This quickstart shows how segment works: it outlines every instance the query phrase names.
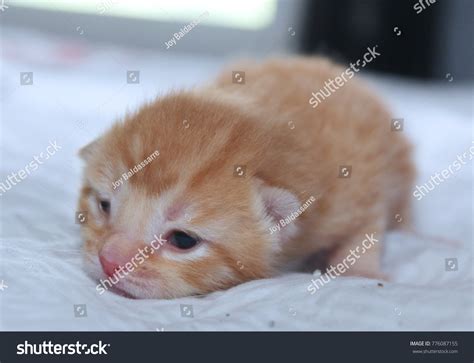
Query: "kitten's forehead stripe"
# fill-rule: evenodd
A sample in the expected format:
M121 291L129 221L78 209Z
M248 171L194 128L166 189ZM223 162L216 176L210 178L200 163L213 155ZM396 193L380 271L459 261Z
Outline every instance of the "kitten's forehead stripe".
M245 146L243 139L245 136L241 130L234 125L228 132L217 141L218 145L216 146L213 145L214 149L206 161L193 175L190 185L190 188L195 188L210 178L214 177L216 173L227 175L233 178L232 161L233 153L237 150L241 151Z

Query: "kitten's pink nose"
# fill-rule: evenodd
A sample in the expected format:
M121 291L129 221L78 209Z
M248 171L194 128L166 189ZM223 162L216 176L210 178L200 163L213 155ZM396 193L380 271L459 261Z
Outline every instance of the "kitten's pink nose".
M108 277L112 277L116 271L117 270L119 269L119 265L106 259L101 253L99 256L99 259L102 266L103 270Z
M106 241L99 254L99 260L106 275L110 277L114 275L115 272L128 263L133 263L133 259L139 252L140 247L143 247L143 245L124 234L118 233L112 236Z

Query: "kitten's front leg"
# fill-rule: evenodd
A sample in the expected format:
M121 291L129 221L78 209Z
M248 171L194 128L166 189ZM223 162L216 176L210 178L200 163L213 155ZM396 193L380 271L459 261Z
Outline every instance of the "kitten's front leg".
M387 280L387 276L383 274L381 267L382 241L384 234L384 229L380 227L380 224L374 224L362 229L346 242L332 250L328 259L328 269L333 269L341 273L341 276L359 276L374 279L378 279Z

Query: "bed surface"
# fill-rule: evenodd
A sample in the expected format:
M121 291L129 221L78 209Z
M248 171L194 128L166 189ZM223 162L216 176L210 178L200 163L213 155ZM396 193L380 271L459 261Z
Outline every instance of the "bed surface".
M76 203L80 182L81 163L76 156L77 150L95 137L128 109L132 110L145 100L172 89L197 85L216 73L226 60L171 53L146 53L128 50L96 48L79 43L71 43L23 32L4 30L1 66L0 183L12 172L22 168L55 140L61 149L24 180L0 197L0 280L9 287L0 290L0 330L134 330L157 331L188 330L473 330L474 298L472 246L473 171L471 160L420 201L413 200L416 228L420 233L438 237L436 239L398 232L390 232L385 239L384 269L391 277L391 283L359 278L337 278L312 295L306 289L312 278L311 274L294 273L275 278L255 281L200 298L185 298L173 300L132 300L107 292L100 296L95 289L96 283L85 274L81 261L79 228L75 221ZM405 118L404 131L415 145L419 184L425 183L431 175L446 168L473 144L472 86L456 82L426 83L363 74L391 107L395 117ZM19 73L34 71L34 85L20 86ZM140 84L126 84L126 70L140 70ZM87 316L74 317L74 305L86 304ZM456 270L446 271L446 258L457 258ZM192 316L181 315L183 305L192 305Z

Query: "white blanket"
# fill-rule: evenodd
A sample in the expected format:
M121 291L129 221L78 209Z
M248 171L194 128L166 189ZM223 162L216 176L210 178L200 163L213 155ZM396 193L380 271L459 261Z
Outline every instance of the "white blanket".
M173 300L132 300L108 292L100 296L95 289L96 284L84 272L81 262L79 228L75 221L76 201L80 183L80 163L75 156L78 148L94 138L112 123L114 118L149 98L173 88L197 85L217 72L225 60L179 55L175 53L149 53L96 48L54 40L17 31L5 31L1 67L0 182L4 182L9 174L23 168L53 140L62 147L27 177L0 197L0 330L136 330L155 331L190 330L473 330L473 310L472 161L468 162L420 201L413 199L417 230L436 239L397 232L387 234L385 241L384 269L392 280L381 285L375 280L359 278L336 278L311 296L306 289L313 276L301 273L287 274L276 278L254 281L200 298L191 297ZM451 82L425 83L371 75L368 79L392 108L396 117L405 118L404 131L416 145L416 162L419 170L418 185L427 182L431 175L446 168L472 145L472 85L463 85L455 79ZM126 84L126 70L140 70L140 84ZM20 72L33 72L33 85L20 85ZM181 314L182 304L192 305L192 317ZM87 311L81 312L75 317L74 305L85 304ZM457 264L446 266L446 258L457 258Z

